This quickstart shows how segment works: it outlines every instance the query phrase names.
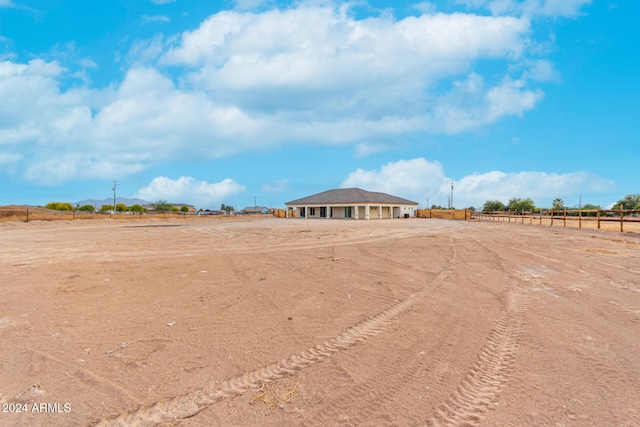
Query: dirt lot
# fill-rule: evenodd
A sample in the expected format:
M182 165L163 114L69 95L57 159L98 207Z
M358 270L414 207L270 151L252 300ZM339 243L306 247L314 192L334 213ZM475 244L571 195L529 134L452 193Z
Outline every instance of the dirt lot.
M503 223L415 219L358 221L292 219L231 220L199 219L195 220L67 221L0 224L0 426L162 425L167 426L253 425L370 426L462 425L617 426L640 425L640 235Z

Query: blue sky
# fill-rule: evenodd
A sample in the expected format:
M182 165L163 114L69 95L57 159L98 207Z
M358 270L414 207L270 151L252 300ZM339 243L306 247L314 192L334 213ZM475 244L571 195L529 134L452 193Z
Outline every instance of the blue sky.
M455 207L481 206L486 201L531 197L538 206L549 207L553 198L562 198L567 206L589 203L606 207L639 189L640 34L635 20L640 14L640 2L616 0L457 0L414 2L392 1L308 1L100 0L0 0L0 205L112 198L113 179L118 181L118 196L186 203L217 209L221 203L237 206L283 206L285 202L333 188L354 187L386 192L425 204L449 205L450 181L454 181L453 203Z

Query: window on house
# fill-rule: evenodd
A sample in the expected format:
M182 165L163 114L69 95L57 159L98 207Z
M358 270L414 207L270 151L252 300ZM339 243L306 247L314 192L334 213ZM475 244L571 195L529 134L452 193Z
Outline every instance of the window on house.
M315 216L315 208L311 207L310 209L309 207L309 216Z
M350 206L348 206L343 209L345 209L344 213L344 217L347 218L351 218L352 216L352 207Z
M327 216L327 208L325 207L320 207L320 217L322 218L326 218Z

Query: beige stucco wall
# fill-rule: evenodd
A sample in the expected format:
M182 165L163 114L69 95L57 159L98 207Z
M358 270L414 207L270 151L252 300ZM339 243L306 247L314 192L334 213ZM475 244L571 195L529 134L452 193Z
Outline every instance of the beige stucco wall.
M345 206L352 206L351 218L366 219L366 205L337 204L339 205L317 205L295 206L295 217L300 217L301 208L305 207L307 211L306 218L321 218L320 213L320 208L326 206L327 210L326 218L345 219ZM380 205L372 204L369 209L369 219L378 219L381 217L384 219L394 218L403 218L406 213L411 217L415 217L417 212L417 205ZM311 208L315 208L314 214L310 215ZM333 216L331 216L331 208L333 211ZM381 208L382 216L379 214Z

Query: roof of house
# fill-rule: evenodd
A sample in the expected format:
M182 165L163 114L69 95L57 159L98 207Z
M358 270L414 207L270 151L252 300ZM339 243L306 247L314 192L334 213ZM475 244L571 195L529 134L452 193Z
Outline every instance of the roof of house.
M268 210L268 208L263 206L249 206L251 207L246 207L242 209L242 211L249 212L258 212Z
M405 199L384 193L367 191L359 188L347 188L345 189L334 189L319 193L306 197L285 203L288 206L292 205L321 204L368 203L397 204L405 204L418 205L418 203Z

